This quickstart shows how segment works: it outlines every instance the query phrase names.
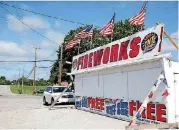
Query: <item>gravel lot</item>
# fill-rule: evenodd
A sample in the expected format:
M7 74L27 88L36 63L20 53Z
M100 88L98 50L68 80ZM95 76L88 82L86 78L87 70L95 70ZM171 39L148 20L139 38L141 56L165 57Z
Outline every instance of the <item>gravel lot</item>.
M25 128L35 129L56 128L65 128L80 129L78 128L84 129L89 128L94 129L92 128L101 129L120 129L125 128L125 126L129 123L127 122L122 121L115 119L114 119L99 115L88 112L72 109L68 106L67 108L65 105L59 105L55 106L53 110L48 110L48 107L42 105L42 97L36 96L28 96L10 95L6 95L2 96L1 94L0 99L0 128L2 129L6 129L6 128L10 129L14 128L18 129Z

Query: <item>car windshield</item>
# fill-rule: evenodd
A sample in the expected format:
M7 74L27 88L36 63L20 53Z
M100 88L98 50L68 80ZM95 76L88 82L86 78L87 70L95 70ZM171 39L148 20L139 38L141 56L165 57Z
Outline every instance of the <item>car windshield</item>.
M53 91L54 93L63 92L66 87L53 87ZM70 89L67 89L66 92L71 92Z

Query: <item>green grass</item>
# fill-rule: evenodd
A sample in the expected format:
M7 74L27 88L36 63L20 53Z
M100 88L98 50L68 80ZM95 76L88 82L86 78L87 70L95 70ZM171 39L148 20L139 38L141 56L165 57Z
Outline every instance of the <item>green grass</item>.
M23 94L25 94L32 95L34 88L33 86L26 86L26 84L23 88ZM12 93L17 94L18 94L18 90L22 90L22 86L17 87L19 86L17 85L11 85L10 88ZM41 89L44 90L46 86L36 86L37 89ZM36 95L40 96L43 94L38 94Z

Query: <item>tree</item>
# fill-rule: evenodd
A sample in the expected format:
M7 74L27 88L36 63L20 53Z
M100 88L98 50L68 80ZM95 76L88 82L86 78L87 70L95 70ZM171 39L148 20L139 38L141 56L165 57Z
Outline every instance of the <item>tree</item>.
M7 81L5 76L0 76L0 85L10 85L12 83L9 81L8 79Z
M0 79L0 80L4 80L5 81L6 80L5 76L1 76Z
M70 61L71 63L73 56L74 56L78 54L78 45L77 45L70 50L65 50L65 47L70 40L74 38L75 34L79 32L85 28L86 27L80 27L75 30L70 30L68 34L65 36L63 45L63 59L62 64L63 62L62 77L62 81L67 80L65 81L69 81L70 80L69 76L66 75L67 71L69 73L71 70L71 65L67 64L65 64L66 61ZM131 35L141 30L141 28L135 25L131 25L128 21L127 19L123 21L119 21L114 24L114 28L113 37L112 41L114 41ZM111 38L110 37L104 37L100 35L98 29L94 28L93 33L93 44L92 48L94 48L110 43ZM59 67L58 63L60 56L60 47L57 55L58 57L57 61L54 64L51 70L50 81L52 83L57 83L58 79L58 71ZM87 51L90 50L90 39L86 38L81 40L79 52L82 53ZM143 27L142 28L143 30Z

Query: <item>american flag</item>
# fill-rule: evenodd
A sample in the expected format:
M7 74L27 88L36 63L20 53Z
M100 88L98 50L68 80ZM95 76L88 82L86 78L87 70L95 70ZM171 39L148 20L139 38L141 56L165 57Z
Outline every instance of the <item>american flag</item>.
M81 39L73 39L66 45L65 50L67 50L73 48L73 46L76 46L74 45L80 44Z
M77 34L76 33L75 38L80 38L80 39L84 38L88 38L92 37L93 33L92 31L93 29L93 25L92 25L88 26L88 27Z
M99 30L99 33L104 36L107 36L112 34L113 32L114 23L115 17L115 12L113 16L111 19L103 28Z
M144 24L145 15L146 11L146 6L148 1L145 1L139 13L138 13L128 20L129 23L132 24L136 25L140 27Z

